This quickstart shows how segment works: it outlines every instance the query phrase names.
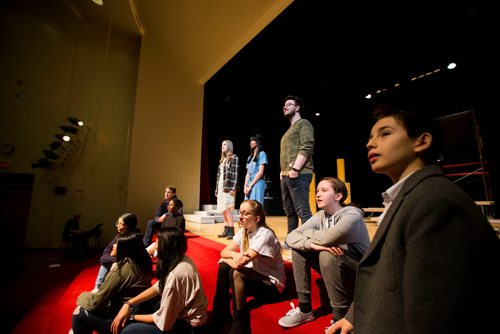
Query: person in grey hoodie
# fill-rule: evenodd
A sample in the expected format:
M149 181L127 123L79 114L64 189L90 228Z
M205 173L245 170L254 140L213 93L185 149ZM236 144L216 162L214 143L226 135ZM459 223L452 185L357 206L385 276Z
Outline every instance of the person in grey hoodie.
M325 177L318 182L316 198L317 204L320 210L304 223L288 234L285 241L292 249L292 257L293 271L298 299L298 308L291 302L292 309L277 322L283 327L294 327L315 319L311 303L311 268L315 269L323 278L332 310L334 320L338 320L344 317L354 297L354 291L357 263L368 248L370 241L368 231L363 218L364 214L362 210L354 206L347 206L343 203L347 198L348 192L345 183L339 179L331 177Z

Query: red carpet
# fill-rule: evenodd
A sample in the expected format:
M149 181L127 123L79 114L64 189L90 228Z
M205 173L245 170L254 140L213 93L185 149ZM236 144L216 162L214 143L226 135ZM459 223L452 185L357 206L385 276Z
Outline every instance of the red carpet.
M17 326L12 333L19 334L37 333L42 334L67 334L71 326L71 314L74 309L77 296L83 291L90 291L93 287L99 267L98 258L94 258L86 262L87 266L68 286L64 285L50 289L26 315ZM317 316L316 320L291 329L283 329L277 323L278 319L290 309L289 303L292 299L297 306L291 263L285 262L288 282L283 301L271 304L256 306L251 312L252 333L256 334L265 333L309 333L322 334L329 323L331 316L329 306L321 307L320 295L325 296L327 292L321 288L322 282L318 275L313 271L313 279L316 283L313 287L313 307ZM212 308L212 301L215 289L217 270L217 262L220 252L225 245L203 237L187 232L188 240L188 254L198 266L205 291L209 299L209 312ZM328 305L328 301L323 301L323 305Z

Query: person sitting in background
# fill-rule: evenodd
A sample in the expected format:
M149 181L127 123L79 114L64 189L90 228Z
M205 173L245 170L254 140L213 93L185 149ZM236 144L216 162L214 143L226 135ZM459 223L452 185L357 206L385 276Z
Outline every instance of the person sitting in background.
M498 331L498 317L500 306L499 283L500 243L491 225L471 197L445 175L437 162L446 141L444 131L439 123L424 112L396 110L386 106L377 106L373 112L374 122L367 144L367 156L373 172L387 175L394 184L383 193L385 209L381 216L377 230L367 251L358 264L355 299L345 317L337 321L327 330L328 334L353 332L357 334L376 333L392 334L411 333L492 333Z
M154 219L148 221L146 227L145 233L143 237L143 241L145 248L151 244L153 235L155 231L160 228L165 219L168 214L168 206L170 199L177 198L176 191L176 186L169 185L165 188L164 199L160 204L157 209L157 211ZM179 210L180 213L182 213L182 206Z
M250 294L263 301L270 301L279 299L286 283L286 279L281 246L276 234L267 224L263 206L260 202L253 200L244 200L239 208L240 228L230 244L221 251L221 258L218 262L219 266L217 277L216 290L213 303L214 323L216 327L222 326L231 319L230 306L231 298L229 288L232 292L232 305L233 311L231 333L251 333L250 322L250 314L246 302L246 297ZM214 328L215 332L221 328Z
M134 296L150 287L152 278L152 262L143 245L140 234L135 233L120 234L113 247L112 256L116 256L116 262L106 276L104 281L98 292L94 293L88 292L84 292L78 296L76 303L78 305L73 312L72 321L72 332L75 334L88 334L94 331L101 333L109 333L113 319L125 302Z
M72 218L68 219L68 220L65 224L63 234L63 238L69 239L72 235L77 234L82 232L80 229L80 224L79 222L81 218L81 212L77 212L73 214Z
M94 289L92 291L93 293L97 292L104 281L105 277L111 268L112 264L116 262L116 258L114 255L110 255L116 242L119 236L126 233L132 233L130 232L141 233L137 228L138 221L136 215L132 213L125 213L119 217L116 223L116 227L118 232L115 237L111 240L105 248L101 257L100 260L101 265L97 276Z
M184 232L185 230L185 219L182 213L183 203L180 199L174 198L169 201L168 210L169 213L160 227L177 227Z
M68 250L74 255L81 257L85 255L87 248L87 239L85 231L81 230L80 225L80 221L82 214L79 212L75 212L72 217L66 221L63 232L62 237L63 243L66 243L64 258L69 257Z
M182 201L177 198L172 198L168 205L168 211L169 213L160 227L176 227L185 232L185 219L183 215L180 211L182 209L183 205ZM156 256L157 246L157 240L147 247L148 252L152 257Z
M203 288L199 272L191 258L186 255L187 247L187 240L185 235L178 227L163 227L158 233L158 259L156 267L156 276L158 280L153 286L134 297L124 304L112 323L111 330L114 334L160 333L192 334L194 328L201 326L206 322L208 301ZM141 314L146 308L141 306L145 303L160 298L160 301L150 314ZM131 308L136 305L142 310L131 314Z
M278 321L279 325L286 328L297 326L315 319L311 303L311 268L315 269L323 278L332 310L334 320L338 320L344 317L354 297L354 289L357 264L369 246L370 241L362 210L353 206L346 206L343 202L347 199L348 191L344 182L337 178L325 177L318 184L316 194L317 205L321 209L303 224L298 227L287 235L286 242L292 249L292 261L294 278L298 297L298 307L294 307L293 302L291 303L292 309Z

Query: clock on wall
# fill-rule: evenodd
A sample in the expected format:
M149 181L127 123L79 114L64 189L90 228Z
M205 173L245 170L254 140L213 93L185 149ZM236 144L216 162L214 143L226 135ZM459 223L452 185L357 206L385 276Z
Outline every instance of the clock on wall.
M13 153L15 148L14 147L12 144L2 144L1 147L1 152L6 155L9 155Z

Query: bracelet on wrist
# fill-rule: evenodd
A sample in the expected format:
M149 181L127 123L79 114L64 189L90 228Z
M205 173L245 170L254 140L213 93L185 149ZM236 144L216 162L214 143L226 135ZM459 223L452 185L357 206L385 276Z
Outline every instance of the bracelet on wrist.
M298 173L300 172L300 170L294 167L292 167L292 170Z
M130 306L131 308L132 306L132 305L130 301L128 300L123 303L126 304Z

